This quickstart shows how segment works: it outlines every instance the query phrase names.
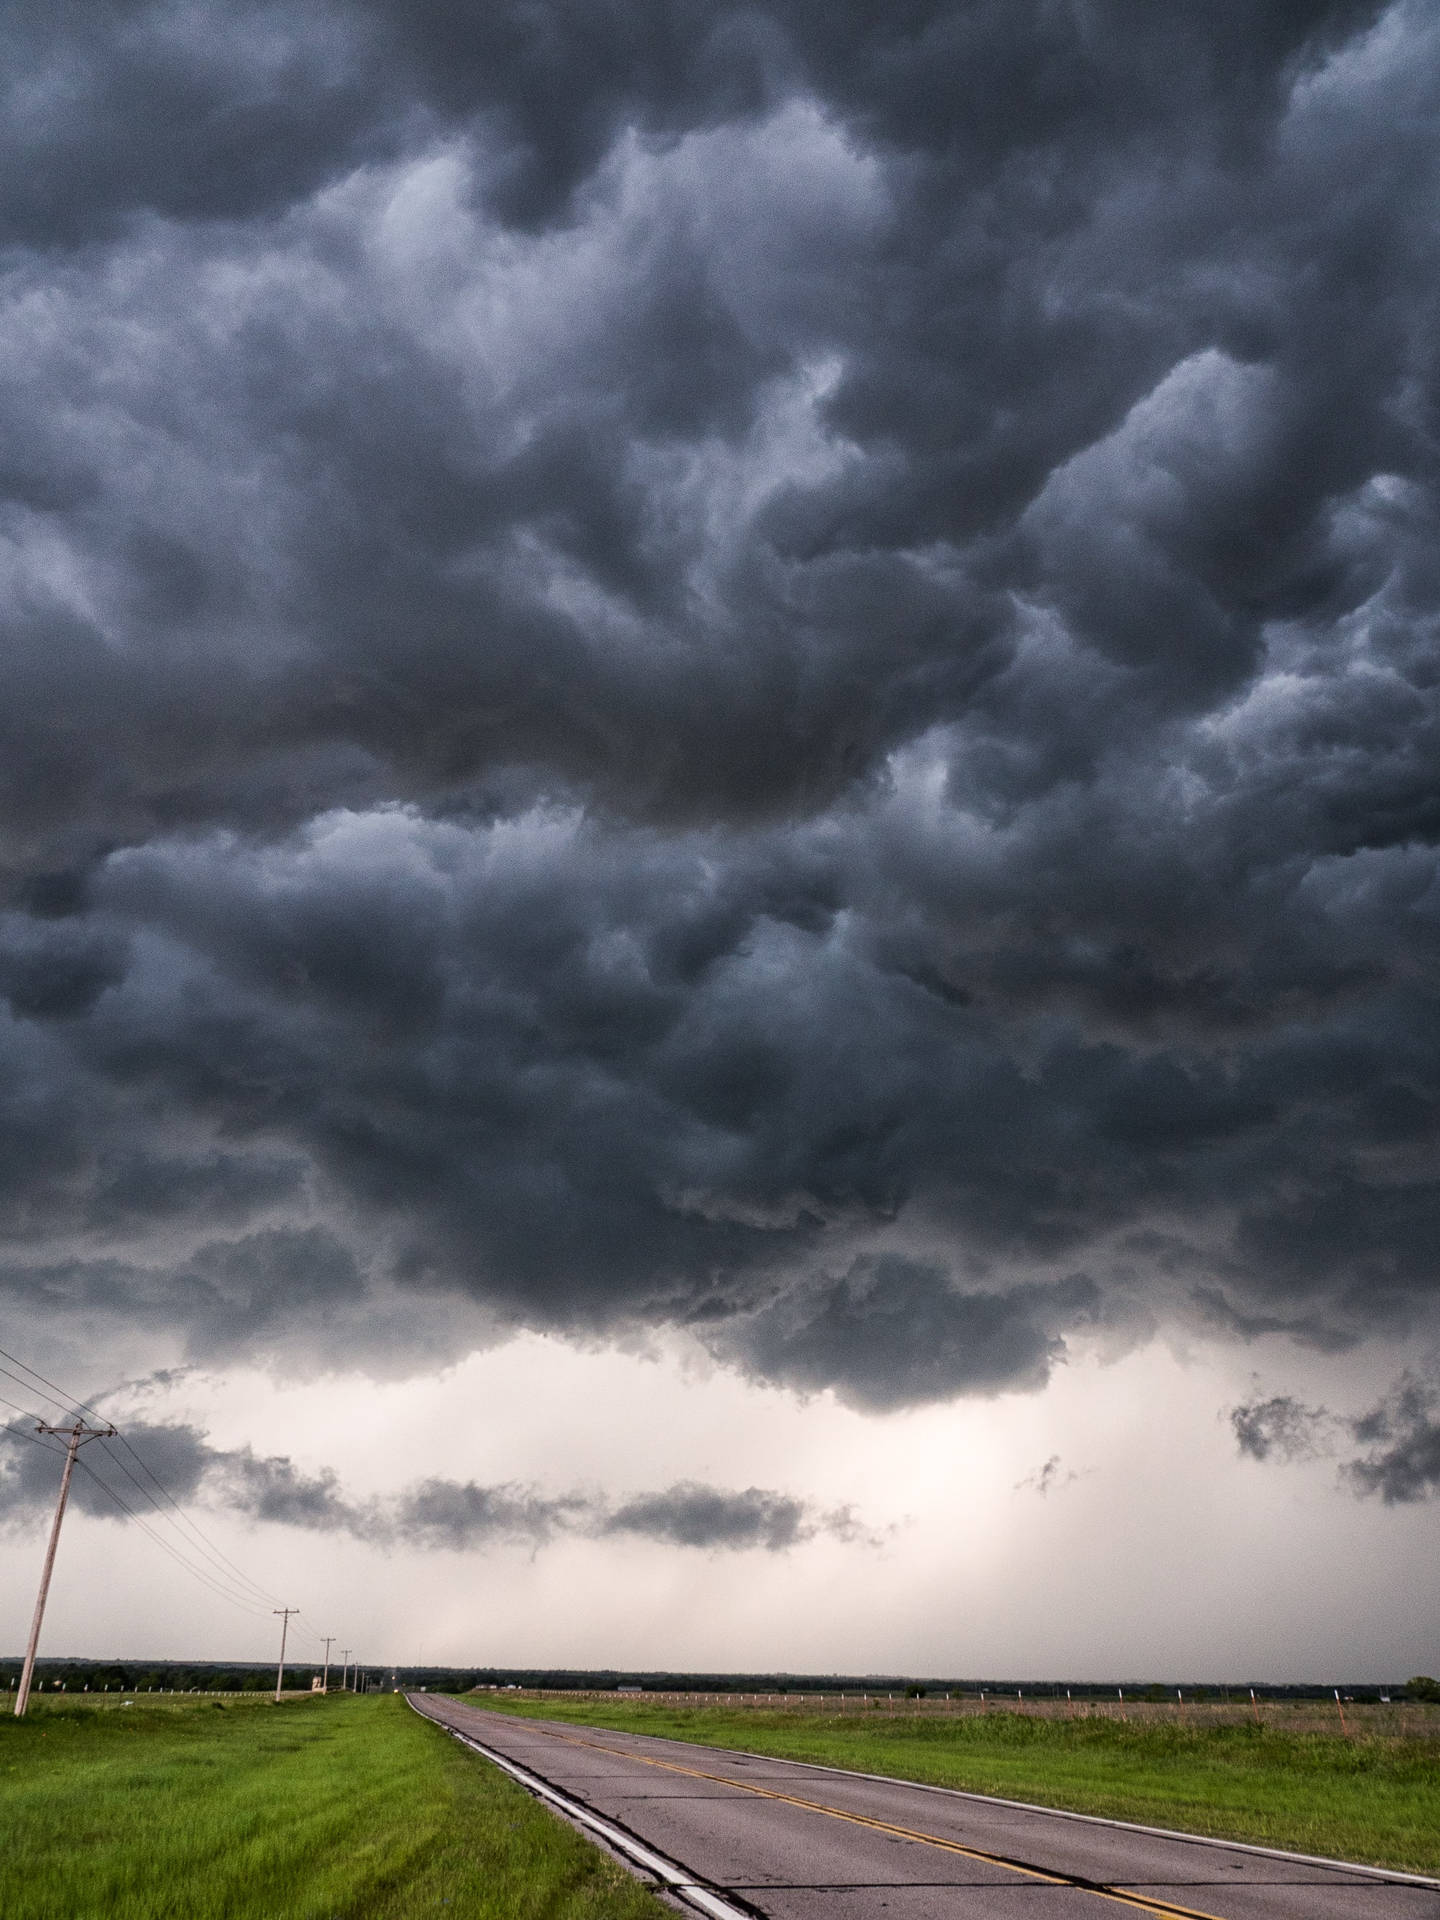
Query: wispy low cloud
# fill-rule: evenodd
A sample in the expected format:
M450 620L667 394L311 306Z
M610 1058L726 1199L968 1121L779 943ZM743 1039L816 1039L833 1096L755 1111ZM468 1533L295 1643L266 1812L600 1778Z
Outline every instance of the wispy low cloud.
M1313 1459L1332 1451L1336 1417L1323 1407L1309 1407L1290 1395L1278 1395L1229 1408L1227 1414L1241 1454L1258 1461L1276 1460L1289 1461Z
M390 1528L395 1538L424 1549L461 1551L494 1544L521 1543L537 1547L548 1543L558 1532L582 1530L595 1502L579 1494L548 1496L535 1489L511 1483L487 1486L432 1477L400 1495L389 1507Z
M1080 1471L1063 1467L1061 1457L1058 1453L1050 1456L1041 1467L1015 1484L1013 1492L1032 1491L1042 1497L1071 1484L1084 1477Z
M823 1534L874 1545L877 1537L860 1523L849 1506L819 1512L808 1501L755 1487L732 1491L686 1480L660 1492L638 1495L605 1516L597 1529L604 1535L632 1535L667 1544L691 1548L782 1551Z
M348 1501L334 1472L327 1468L315 1475L307 1475L286 1456L257 1456L247 1448L229 1453L214 1452L203 1477L206 1492L219 1502L261 1521L316 1530L341 1529L362 1534L384 1528L377 1506Z
M1258 1461L1300 1461L1332 1456L1343 1446L1358 1445L1363 1451L1341 1462L1341 1478L1359 1497L1379 1496L1387 1505L1420 1502L1440 1492L1440 1382L1433 1378L1406 1372L1376 1406L1357 1417L1347 1417L1324 1407L1311 1407L1286 1394L1259 1399L1226 1410L1240 1453Z
M597 1539L631 1538L673 1547L711 1551L785 1551L821 1536L872 1546L880 1540L847 1506L827 1509L794 1495L754 1486L736 1490L689 1480L615 1500L596 1492L551 1492L514 1482L489 1485L431 1477L390 1497L351 1500L332 1469L307 1474L286 1456L213 1448L199 1429L179 1423L126 1429L139 1457L159 1469L176 1496L228 1509L259 1522L317 1532L344 1533L383 1548L399 1545L434 1551L471 1551L502 1545L545 1546L560 1535ZM0 1522L23 1523L50 1505L59 1476L59 1456L0 1434ZM131 1505L144 1504L126 1470L125 1457L94 1445L85 1454L86 1473L74 1482L75 1504L100 1517L124 1517L112 1494Z

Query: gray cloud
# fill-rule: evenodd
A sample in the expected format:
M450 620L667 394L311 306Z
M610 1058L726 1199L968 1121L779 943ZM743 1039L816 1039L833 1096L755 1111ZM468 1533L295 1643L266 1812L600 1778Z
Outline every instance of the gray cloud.
M257 1457L246 1449L215 1457L209 1476L210 1491L225 1504L261 1521L322 1531L342 1529L364 1535L377 1530L364 1511L343 1498L336 1475L328 1468L315 1475L306 1475L285 1456Z
M467 10L374 0L134 6L17 15L0 109L0 569L0 1293L15 1316L141 1331L173 1357L280 1356L386 1368L524 1325L577 1336L679 1326L751 1374L874 1409L1040 1384L1078 1339L1202 1317L1227 1338L1279 1333L1332 1351L1437 1325L1437 705L1435 120L1440 34L1422 6L1274 2L1191 10L941 3L897 9L566 1Z
M1047 1497L1050 1493L1073 1483L1083 1476L1074 1469L1062 1469L1061 1457L1054 1453L1036 1471L1015 1484L1014 1491L1032 1491L1042 1498Z
M1440 1390L1428 1375L1406 1372L1379 1403L1359 1416L1347 1417L1282 1394L1226 1410L1241 1453L1255 1460L1305 1460L1332 1455L1342 1442L1358 1443L1364 1451L1341 1462L1340 1479L1359 1497L1378 1495L1386 1505L1415 1503L1440 1492Z
M818 1528L806 1502L753 1487L734 1492L686 1481L661 1492L639 1496L619 1506L602 1522L604 1534L633 1535L672 1545L702 1548L763 1548L771 1552L786 1549L811 1536Z
M510 1484L487 1486L432 1477L401 1497L395 1508L394 1524L399 1537L420 1547L461 1551L494 1543L521 1542L537 1547L548 1542L558 1532L584 1522L593 1504L579 1495L547 1497L533 1489Z
M825 1533L848 1543L876 1544L877 1537L868 1532L849 1508L822 1510L805 1499L755 1487L733 1490L698 1482L682 1482L660 1491L636 1494L617 1503L595 1493L545 1494L534 1488L509 1483L494 1486L432 1478L401 1495L389 1509L394 1538L428 1549L461 1551L498 1543L522 1543L537 1548L564 1534L641 1539L672 1547L734 1551L785 1551Z
M1289 1461L1311 1459L1328 1450L1335 1417L1325 1409L1306 1406L1292 1396L1278 1395L1229 1408L1228 1416L1240 1453L1258 1461L1273 1459Z
M1378 1494L1386 1504L1408 1503L1426 1499L1440 1492L1440 1392L1432 1381L1407 1374L1382 1403L1352 1424L1354 1438L1366 1446L1367 1451L1347 1464L1345 1471L1356 1491L1364 1495Z
M805 1499L757 1487L735 1490L692 1481L614 1501L596 1492L549 1493L513 1482L487 1486L431 1477L389 1498L350 1500L331 1468L308 1474L286 1456L258 1456L250 1449L215 1449L198 1429L182 1424L125 1423L127 1447L94 1441L81 1450L85 1470L71 1482L76 1507L103 1518L125 1518L125 1506L147 1516L156 1477L182 1505L202 1501L262 1523L318 1532L346 1533L385 1549L400 1544L425 1550L462 1552L516 1544L538 1549L562 1534L643 1539L673 1548L785 1551L825 1533L848 1543L877 1544L849 1507L823 1511ZM14 1432L0 1434L0 1522L28 1524L52 1505L59 1485L63 1444L27 1445L33 1423L17 1419Z

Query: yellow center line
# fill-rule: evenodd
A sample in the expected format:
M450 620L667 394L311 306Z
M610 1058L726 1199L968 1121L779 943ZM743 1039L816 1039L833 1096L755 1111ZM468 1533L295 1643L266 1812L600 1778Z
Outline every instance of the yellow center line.
M1094 1883L1077 1876L1047 1871L1007 1857L935 1835L783 1793L753 1783L689 1767L569 1735L544 1732L567 1744L589 1748L677 1774L723 1785L754 1795L906 1840L931 1846L983 1864L996 1866L1043 1883L1074 1889L1169 1920L1221 1920L1219 1916L1120 1888Z

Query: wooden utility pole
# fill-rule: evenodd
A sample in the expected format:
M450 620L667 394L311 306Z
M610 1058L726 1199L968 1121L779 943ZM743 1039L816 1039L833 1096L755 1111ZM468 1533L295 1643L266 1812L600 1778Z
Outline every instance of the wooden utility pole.
M27 1708L40 1631L76 1457L80 1446L90 1439L111 1437L118 1431L112 1426L88 1428L83 1420L77 1419L73 1426L63 1428L40 1423L36 1429L37 1434L65 1437L67 1441L66 1458L19 1686L14 1711L17 1717L24 1715Z
M278 1666L275 1696L275 1703L279 1704L281 1700L285 1655L286 1639L288 1632L288 1619L301 1610L288 1608L272 1609L277 1616L282 1617L282 1639Z

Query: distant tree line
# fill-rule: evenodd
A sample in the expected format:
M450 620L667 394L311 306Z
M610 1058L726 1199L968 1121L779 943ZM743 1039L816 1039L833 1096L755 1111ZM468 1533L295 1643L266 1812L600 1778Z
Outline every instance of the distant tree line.
M474 1685L560 1691L708 1692L726 1694L892 1693L914 1699L950 1694L1035 1699L1114 1700L1121 1686L1128 1700L1175 1701L1178 1691L1186 1702L1215 1704L1249 1700L1252 1683L1155 1682L1139 1679L1114 1682L966 1678L919 1678L901 1675L813 1675L748 1673L728 1674L624 1670L514 1669L494 1668L478 1669ZM1440 1700L1440 1683L1420 1677L1406 1683L1338 1683L1338 1689L1347 1701L1376 1703L1382 1699ZM1331 1700L1337 1683L1254 1684L1253 1691L1259 1702ZM405 1684L430 1686L438 1683L416 1680Z
M1127 1700L1174 1701L1178 1693L1189 1703L1249 1700L1250 1684L1131 1681L1112 1683L961 1678L937 1679L898 1675L717 1674L658 1671L370 1665L361 1670L367 1685L461 1694L479 1687L563 1691L705 1692L723 1694L892 1693L913 1699L951 1695L1036 1699L1114 1700L1121 1684ZM36 1686L41 1692L143 1691L147 1690L257 1692L274 1688L274 1663L59 1660L37 1661ZM1440 1682L1423 1674L1403 1683L1338 1685L1344 1700L1362 1703L1381 1699L1440 1702ZM1260 1702L1332 1698L1332 1684L1254 1685L1254 1695ZM297 1664L286 1668L286 1689L307 1690L322 1671L317 1664ZM0 1657L0 1690L13 1691L18 1682L20 1659ZM332 1663L329 1685L339 1689L342 1669Z
M231 1665L195 1663L101 1662L67 1661L37 1661L34 1684L38 1692L61 1692L213 1691L240 1692L274 1690L276 1666ZM322 1671L320 1667L286 1665L285 1689L307 1690ZM12 1692L17 1684L21 1664L17 1659L0 1661L0 1687ZM338 1684L338 1671L332 1671L332 1684Z

